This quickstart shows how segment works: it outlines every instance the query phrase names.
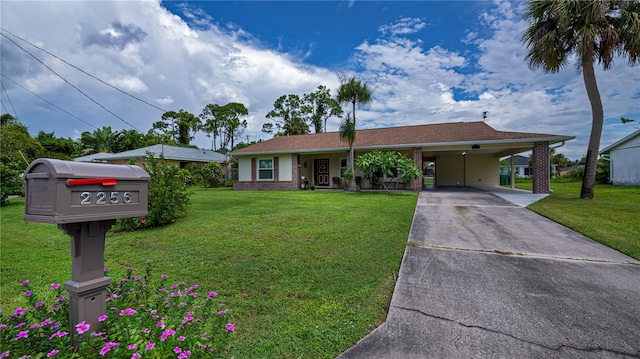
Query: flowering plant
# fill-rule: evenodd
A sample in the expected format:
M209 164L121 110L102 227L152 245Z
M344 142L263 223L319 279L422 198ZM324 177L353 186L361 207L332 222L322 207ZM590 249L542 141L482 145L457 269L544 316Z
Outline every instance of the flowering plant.
M128 268L125 278L113 282L108 289L107 313L99 318L100 328L91 328L89 324L82 322L69 329L68 297L60 285L54 282L49 289L55 298L47 304L39 299L32 289L28 280L21 282L30 308L18 308L11 314L0 313L0 340L2 344L0 358L103 358L211 358L228 356L229 343L235 328L233 324L227 322L227 308L217 300L217 293L200 294L198 285L188 285L183 282L169 284L167 276L162 274L156 281L151 278L151 259L146 263L144 276L133 275L133 268ZM77 349L71 346L71 335L76 337Z

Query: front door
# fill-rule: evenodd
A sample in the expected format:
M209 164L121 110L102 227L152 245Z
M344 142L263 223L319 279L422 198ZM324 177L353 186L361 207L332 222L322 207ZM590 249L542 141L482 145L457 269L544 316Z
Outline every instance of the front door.
M315 180L317 186L329 186L330 182L329 181L329 159L316 159L314 164Z

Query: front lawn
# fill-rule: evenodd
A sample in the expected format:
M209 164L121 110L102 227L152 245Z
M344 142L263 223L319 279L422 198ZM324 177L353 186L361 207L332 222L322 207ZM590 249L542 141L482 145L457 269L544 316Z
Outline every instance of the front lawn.
M333 358L351 346L384 321L406 243L417 198L414 193L353 193L321 191L234 191L227 189L207 190L195 189L189 215L167 228L107 234L105 260L114 278L121 278L128 265L140 272L147 258L154 260L154 275L167 274L172 282L184 281L188 284L198 284L202 290L217 291L227 304L236 332L232 354L239 358ZM10 205L1 209L0 256L0 305L5 314L26 303L19 282L27 279L44 293L51 283L70 280L70 240L56 225L23 222L24 201L12 198Z
M529 206L528 208L563 225L583 234L588 237L628 255L640 261L640 187L635 187L604 185L596 185L594 200L583 200L579 198L581 185L580 181L570 181L562 180L552 180L551 187L553 193L544 199ZM516 187L531 190L531 182L525 183L516 183Z

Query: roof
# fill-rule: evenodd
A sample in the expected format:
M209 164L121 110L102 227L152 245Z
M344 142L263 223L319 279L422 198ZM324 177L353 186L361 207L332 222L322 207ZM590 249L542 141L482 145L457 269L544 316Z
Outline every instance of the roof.
M216 162L223 163L228 161L224 155L214 151L194 148L171 146L159 144L146 147L114 154L112 153L100 153L76 158L74 161L81 162L103 161L116 160L127 160L131 158L147 158L147 152L151 152L155 156L163 155L165 159L170 160L194 162Z
M639 136L640 136L640 130L638 130L618 141L612 144L599 152L599 154L603 154L608 153L613 149Z
M513 165L528 166L529 166L529 158L521 155L516 155L514 156L515 160L515 164ZM511 164L511 157L508 157L504 160L509 164Z
M503 142L503 143L514 142L547 141L554 143L572 139L575 137L547 134L497 131L482 121L476 122L460 122L384 128L358 130L354 144L354 149L377 149L409 147L422 147L463 144L477 144ZM276 137L233 152L232 155L244 155L274 153L319 152L348 150L348 143L340 140L338 131L323 133Z

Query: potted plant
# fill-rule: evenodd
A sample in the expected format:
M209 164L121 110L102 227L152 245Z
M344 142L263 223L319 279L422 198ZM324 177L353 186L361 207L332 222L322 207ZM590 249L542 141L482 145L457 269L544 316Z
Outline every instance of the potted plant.
M314 181L310 187L311 190L313 191L315 188L316 184Z

